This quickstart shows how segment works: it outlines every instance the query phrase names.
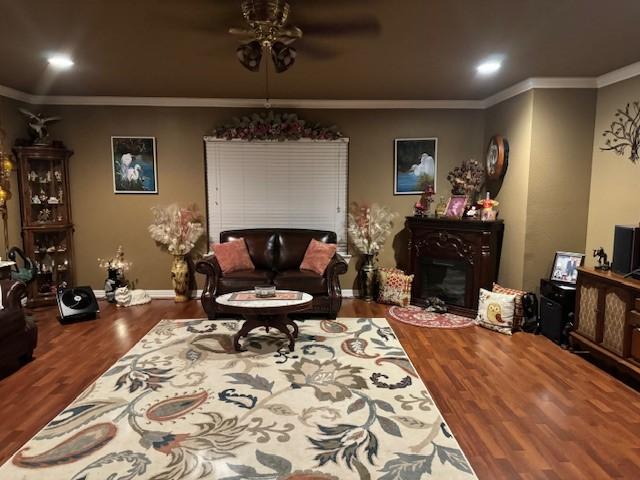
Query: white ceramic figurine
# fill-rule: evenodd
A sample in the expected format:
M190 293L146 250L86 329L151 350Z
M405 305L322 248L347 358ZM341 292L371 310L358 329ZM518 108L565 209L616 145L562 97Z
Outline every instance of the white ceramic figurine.
M115 290L115 300L118 307L126 307L144 304L151 302L151 298L146 291L141 289L131 290L127 287L120 287Z

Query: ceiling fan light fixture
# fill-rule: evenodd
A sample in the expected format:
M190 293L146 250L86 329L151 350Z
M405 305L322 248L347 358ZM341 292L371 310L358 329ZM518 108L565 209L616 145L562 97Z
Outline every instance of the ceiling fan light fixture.
M239 46L236 51L237 58L244 67L253 72L258 72L259 70L262 57L262 47L259 41L253 41Z
M289 69L295 62L296 56L297 54L296 49L287 45L282 42L275 42L271 47L271 56L277 73L281 73Z

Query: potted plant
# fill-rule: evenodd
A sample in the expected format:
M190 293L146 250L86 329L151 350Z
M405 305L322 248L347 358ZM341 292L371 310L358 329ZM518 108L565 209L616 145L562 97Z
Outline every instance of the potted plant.
M376 269L374 260L391 232L393 218L397 215L387 208L374 203L370 206L353 203L348 216L348 231L351 242L363 255L363 262L358 273L358 280L361 299L372 301L375 287Z
M196 243L203 234L202 216L194 204L187 207L181 207L176 204L172 204L167 207L156 206L151 209L154 216L154 221L148 228L152 239L156 241L159 246L173 256L171 275L176 302L183 302L188 300L189 279L190 278L188 264L185 258L193 249Z

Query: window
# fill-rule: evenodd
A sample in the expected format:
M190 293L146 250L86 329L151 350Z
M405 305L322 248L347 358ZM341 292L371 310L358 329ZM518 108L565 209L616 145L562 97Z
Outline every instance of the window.
M347 238L347 183L348 139L329 141L300 140L296 141L229 141L205 136L206 155L208 222L210 242L218 242L220 232L225 230L247 228L304 228L330 230L338 233L338 251L346 252Z

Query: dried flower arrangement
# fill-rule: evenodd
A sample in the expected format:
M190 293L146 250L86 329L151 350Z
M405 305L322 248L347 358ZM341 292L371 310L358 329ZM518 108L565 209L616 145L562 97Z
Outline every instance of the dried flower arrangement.
M343 137L335 126L324 127L319 124L309 124L293 113L275 113L271 110L267 112L255 113L250 116L234 117L231 123L215 129L213 134L219 138L223 138L227 140L238 139L249 141L256 140L274 140L281 141L305 138L316 140L335 140Z
M204 231L202 223L202 216L195 205L182 208L175 204L165 207L154 206L151 210L154 216L154 221L148 228L152 238L172 255L180 256L187 255L194 247L199 238L203 235Z
M469 159L458 166L448 173L447 178L451 185L453 195L466 195L470 201L473 201L476 194L480 192L485 180L485 174L484 169L475 159Z
M115 256L109 259L105 259L97 258L99 267L107 270L107 272L111 271L115 271L122 275L132 267L133 262L124 260L124 252L121 244L117 249Z
M390 211L388 207L380 206L374 203L370 206L366 205L361 205L354 202L348 215L348 230L349 236L353 244L364 254L374 255L378 253L391 232L393 219L397 214Z

